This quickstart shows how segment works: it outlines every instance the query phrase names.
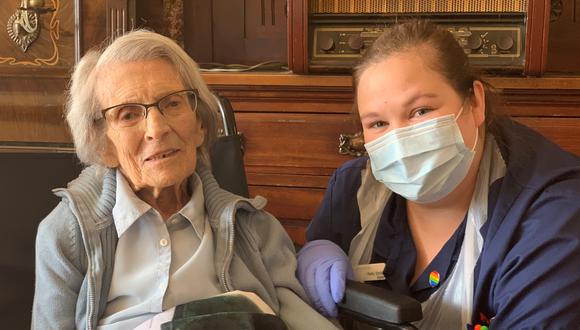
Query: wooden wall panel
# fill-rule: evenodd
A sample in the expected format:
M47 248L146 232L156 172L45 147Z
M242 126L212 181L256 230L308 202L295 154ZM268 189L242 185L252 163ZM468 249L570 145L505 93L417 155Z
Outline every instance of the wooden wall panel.
M269 201L274 201L266 206L266 209L278 217L286 219L301 220L309 221L321 202L324 194L324 189L300 188L286 188L263 186L251 186L250 193L253 195L261 195L268 198Z
M247 167L256 166L289 167L298 168L319 168L323 171L334 169L349 158L338 154L338 136L342 133L351 132L353 128L350 116L339 114L327 114L323 115L307 114L289 114L271 113L257 114L239 112L236 117L239 130L243 132L246 139L246 151L245 162Z
M19 147L32 146L62 147L64 145L70 145L70 138L64 124L62 113L64 101L63 95L68 79L68 75L75 62L75 52L78 48L75 29L75 8L77 1L52 0L45 2L45 7L53 8L54 12L48 12L38 15L39 29L38 39L30 44L25 51L11 38L4 28L0 36L0 147L15 146ZM16 14L21 1L5 1L0 4L0 22L4 24ZM22 36L26 22L16 24Z
M286 65L288 52L287 33L286 0L261 1L257 0L224 0L184 1L184 21L185 29L184 38L186 51L203 66L211 63L252 65L268 61L276 61Z
M212 88L230 99L235 110L239 129L246 137L246 148L245 161L251 195L262 195L269 200L266 210L277 216L294 241L300 244L304 243L304 231L315 212L322 198L330 176L335 169L351 157L338 154L338 137L340 133L354 133L355 129L350 113L352 101L352 94L349 77L343 77L259 75L239 76L205 75L206 80L212 83ZM567 150L580 155L580 80L571 78L494 78L490 79L503 95L503 111L522 123L535 129Z
M580 53L580 2L577 0L551 0L552 12L550 25L548 43L547 72L555 73L580 74L580 61L577 60Z
M107 39L106 30L106 0L82 1L46 0L45 6L55 8L54 12L40 15L41 28L38 40L31 44L26 52L22 51L11 41L4 28L0 34L0 145L3 149L15 147L22 148L58 150L72 147L72 142L63 118L64 96L70 73L74 65L77 53L84 54L88 49L101 44ZM0 3L0 21L3 25L20 4L20 0L11 0ZM77 21L81 24L75 25Z
M0 5L0 21L3 27L0 37L0 74L26 74L30 75L45 74L65 76L69 68L74 64L75 36L75 1L53 0L45 2L45 6L54 9L54 11L36 15L38 24L34 24L34 16L28 15L28 25L25 20L19 23L18 16L23 17L26 11L19 11L20 0L3 1ZM25 29L33 29L38 35L37 39L31 42L25 51L12 39L6 29L9 22L12 22L14 33L20 36L32 36L33 32L27 33ZM27 38L19 38L20 42Z
M279 187L261 186L250 185L250 196L262 195L268 199L268 203L265 209L279 219L291 236L294 242L300 244L305 244L304 231L318 207L324 195L324 189Z
M80 11L81 17L79 18L80 24L80 54L84 54L87 50L99 45L105 41L107 37L107 17L106 4L107 0L98 0L84 1L80 0L82 7Z
M64 101L63 93L67 80L63 78L47 78L18 77L3 77L0 92L0 140L6 144L14 144L11 142L20 142L24 144L28 142L37 142L61 144L71 142L70 137L64 123L62 108Z
M521 123L533 128L541 133L549 139L559 145L564 149L577 155L580 155L580 117L576 118L552 118L530 117L515 117L516 120Z

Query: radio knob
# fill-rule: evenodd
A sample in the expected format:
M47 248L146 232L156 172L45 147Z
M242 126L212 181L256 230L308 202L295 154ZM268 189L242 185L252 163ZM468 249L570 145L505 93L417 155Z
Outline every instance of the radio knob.
M498 48L505 51L510 49L513 47L514 43L514 41L512 37L508 36L502 36L497 43Z
M335 44L334 40L332 37L328 36L323 36L320 40L319 46L320 44L320 49L324 51L329 51L333 49Z
M467 45L470 49L475 50L479 49L483 44L483 40L482 39L479 35L473 34L468 38L467 43Z
M348 43L349 47L353 50L360 50L363 46L363 41L361 37L357 35L351 35L348 39Z

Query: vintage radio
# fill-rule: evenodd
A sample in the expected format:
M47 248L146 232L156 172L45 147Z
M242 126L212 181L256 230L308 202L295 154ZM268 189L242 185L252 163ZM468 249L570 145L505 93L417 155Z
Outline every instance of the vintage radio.
M495 71L534 74L541 74L546 63L547 34L549 1L539 0L412 0L310 0L309 5L309 37L308 68L310 72L349 72L376 38L394 23L416 18L426 18L446 28L452 33L467 55L472 65L487 71Z

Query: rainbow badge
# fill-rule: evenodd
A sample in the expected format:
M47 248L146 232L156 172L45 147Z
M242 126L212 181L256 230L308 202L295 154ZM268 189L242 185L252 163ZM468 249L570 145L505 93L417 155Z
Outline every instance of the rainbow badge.
M435 287L439 285L440 279L440 274L436 271L432 271L429 276L429 283L431 287Z

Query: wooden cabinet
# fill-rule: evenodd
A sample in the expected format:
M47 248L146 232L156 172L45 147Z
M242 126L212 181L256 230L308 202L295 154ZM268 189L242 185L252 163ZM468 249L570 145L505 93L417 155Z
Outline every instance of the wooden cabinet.
M266 209L278 217L295 242L304 244L304 231L322 199L329 177L336 168L352 157L338 154L339 138L340 133L353 133L357 131L350 113L352 104L351 77L277 74L205 74L204 77L212 89L229 98L235 110L239 130L244 134L246 148L245 161L251 195L264 195L269 201ZM489 81L503 93L503 110L520 122L534 128L566 149L580 155L580 78L522 78L490 77Z

